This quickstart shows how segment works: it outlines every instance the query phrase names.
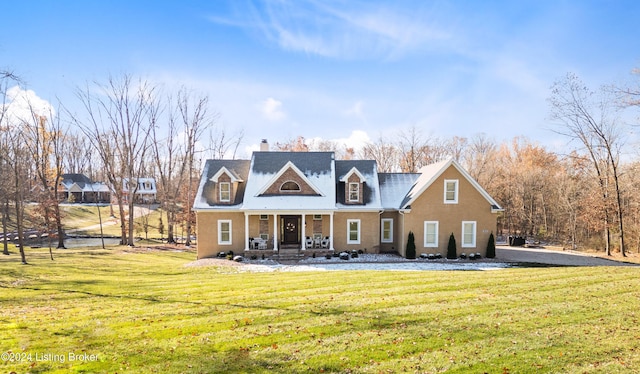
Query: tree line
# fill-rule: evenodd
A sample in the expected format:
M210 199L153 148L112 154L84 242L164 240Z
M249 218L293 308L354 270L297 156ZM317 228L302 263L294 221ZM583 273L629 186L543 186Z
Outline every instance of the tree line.
M76 88L75 95L80 109L74 112L61 102L55 107L38 103L21 88L22 82L13 72L0 72L0 79L0 207L2 221L3 253L8 254L8 227L10 218L14 221L22 262L27 263L24 251L25 229L25 203L30 200L38 203L28 220L52 236L57 236L57 248L64 247L60 189L63 174L84 174L93 180L107 183L119 213L122 244L134 246L134 197L138 187L138 178L155 177L158 192L157 199L165 216L167 241L171 243L176 241L177 226L184 226L186 230L185 245L190 246L195 218L190 208L199 182L201 158L235 153L242 139L242 132L230 135L223 129L216 126L217 114L210 109L207 96L182 87L175 92L165 92L160 85L125 74L121 76L111 76L103 82L92 82ZM201 146L207 135L210 147ZM23 97L16 97L16 93L23 93Z
M442 138L426 134L416 126L398 131L392 135L380 136L357 151L344 145L326 141L307 140L302 137L276 142L275 147L279 150L294 151L336 151L338 159L376 159L380 172L418 172L421 167L450 157L455 159L504 207L504 213L498 218L498 234L525 236L534 240L557 243L568 249L587 248L601 250L610 256L613 251L619 251L624 257L629 250L640 252L640 165L634 133L638 126L637 115L628 110L640 107L640 86L637 79L628 85L612 85L593 90L586 86L577 75L571 73L553 83L548 100L550 130L560 135L565 141L562 153L520 137L499 143L485 133L464 137Z
M12 93L23 84L15 74L0 71L0 204L3 238L3 252L7 253L7 220L14 216L22 259L26 263L23 247L25 202L30 200L38 202L34 220L49 232L57 234L58 247L64 247L59 188L62 173L79 173L108 184L119 212L122 244L134 245L134 199L138 177L153 177L157 182L159 203L163 209L168 241L175 242L177 225L186 228L186 245L190 245L194 216L190 209L195 195L203 158L234 158L243 138L242 131L230 134L217 125L218 114L210 109L208 97L183 87L168 93L161 85L125 74L76 88L75 95L80 109L72 111L62 103L42 108L25 99L22 110L15 110L16 100ZM274 143L276 149L290 151L335 151L338 159L376 159L380 172L417 172L421 167L448 157L454 157L506 209L499 219L498 234L526 236L535 240L556 242L570 249L593 248L610 253L617 250L623 255L630 250L640 251L640 167L633 137L638 119L629 119L629 108L640 107L640 85L633 79L630 84L589 89L575 74L568 74L552 85L548 101L551 129L566 139L565 151L557 152L522 137L498 143L492 136L482 133L466 137L442 138L427 134L415 126L398 131L392 136L381 136L357 150L328 140L307 141L302 137Z

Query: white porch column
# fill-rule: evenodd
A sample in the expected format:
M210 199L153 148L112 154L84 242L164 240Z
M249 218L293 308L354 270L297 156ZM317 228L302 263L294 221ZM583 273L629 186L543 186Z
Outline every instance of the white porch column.
M273 214L274 220L274 231L273 240L274 252L277 252L278 250L278 244L277 246L278 238L278 230L277 213L275 213Z
M334 219L333 221L334 216L334 212L331 212L330 215L330 232L329 249L332 251L334 251L334 245L333 247L334 241Z
M249 214L246 212L244 213L245 217L245 250L249 250Z
M302 214L302 218L301 222L302 226L301 235L301 250L304 251L306 250L306 216L304 212Z

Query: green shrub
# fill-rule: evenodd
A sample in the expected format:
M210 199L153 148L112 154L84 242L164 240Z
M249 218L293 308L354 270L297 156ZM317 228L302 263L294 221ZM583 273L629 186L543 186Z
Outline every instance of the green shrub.
M416 257L416 252L415 239L414 235L412 231L410 231L408 235L408 239L406 247L406 258L409 259L415 259Z
M447 259L456 259L457 257L456 243L455 238L453 233L451 233L448 244L447 251Z
M495 258L496 253L495 252L495 241L493 233L491 233L489 238L488 241L486 253L486 256L484 257L491 258Z

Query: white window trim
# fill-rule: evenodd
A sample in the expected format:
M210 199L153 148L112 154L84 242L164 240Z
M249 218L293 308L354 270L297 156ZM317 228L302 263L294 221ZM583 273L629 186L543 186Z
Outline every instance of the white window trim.
M350 202L357 202L361 199L359 199L360 193L360 183L355 182L351 182L349 183L348 200ZM355 192L356 197L353 200L351 196L352 192ZM351 190L352 185L356 187L354 191Z
M218 244L221 245L231 245L232 243L232 231L233 233L232 226L232 220L218 220ZM222 226L225 222L229 224L229 240L227 241L223 241L222 236Z
M280 185L279 191L283 193L300 193L302 190L300 185L301 184L293 180L287 180ZM296 185L297 187L297 189L283 189L283 186L288 183L292 183Z
M444 182L444 203L447 204L457 204L458 202L459 184L459 180L445 179ZM454 199L452 200L448 200L447 197L447 185L450 183L454 183L455 188L454 189Z
M220 182L219 185L219 194L220 202L230 202L231 200L231 186L230 182ZM228 197L227 199L223 198L223 194L224 190L223 191L223 186L225 186L227 187Z
M393 219L391 218L385 218L381 220L381 242L386 243L392 243L393 241ZM390 225L389 230L389 238L385 238L384 235L384 226L385 222L389 222Z
M361 220L359 219L348 219L347 222L347 244L361 244ZM357 238L356 240L352 240L350 239L351 235L350 226L353 222L357 223Z
M423 243L424 247L429 248L436 248L438 247L439 239L439 222L437 221L424 221L424 239ZM435 226L435 242L433 243L427 242L427 226L432 224L436 225Z
M464 248L475 248L476 246L477 230L477 225L476 221L462 221L462 240L461 247ZM471 226L472 224L472 242L465 242L465 226L470 224Z

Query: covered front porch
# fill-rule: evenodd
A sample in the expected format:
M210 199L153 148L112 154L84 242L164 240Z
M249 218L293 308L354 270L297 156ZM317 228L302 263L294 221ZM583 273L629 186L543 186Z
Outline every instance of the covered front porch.
M306 251L313 250L313 252L333 252L334 211L282 211L276 212L248 211L244 213L245 255L254 255L271 258L273 254L291 253L295 252L303 256Z

